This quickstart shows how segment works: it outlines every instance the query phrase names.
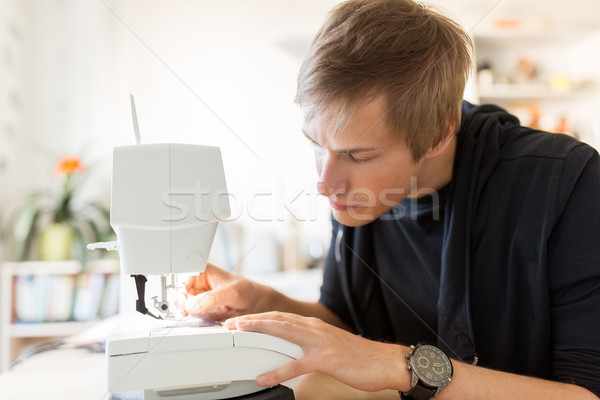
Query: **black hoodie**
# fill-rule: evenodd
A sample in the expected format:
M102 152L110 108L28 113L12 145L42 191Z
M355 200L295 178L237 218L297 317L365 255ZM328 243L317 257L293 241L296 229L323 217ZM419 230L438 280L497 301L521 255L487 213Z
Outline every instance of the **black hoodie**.
M498 107L487 105L477 107L465 102L452 180L449 185L442 221L440 273L437 303L437 344L453 358L471 362L476 355L482 366L514 373L578 384L600 396L600 158L594 149L565 135L545 133L520 126L517 119ZM398 239L388 235L376 235L380 226L391 222L379 219L361 227L346 227L333 220L333 237L326 263L320 301L338 315L358 333L371 339L398 342L390 322L398 314L391 303L383 299L386 291L395 291L394 282L382 282L375 260L385 246L387 255ZM415 344L423 338L414 337L411 344ZM402 260L402 253L393 257ZM400 300L403 293L394 293ZM398 268L407 267L399 261Z

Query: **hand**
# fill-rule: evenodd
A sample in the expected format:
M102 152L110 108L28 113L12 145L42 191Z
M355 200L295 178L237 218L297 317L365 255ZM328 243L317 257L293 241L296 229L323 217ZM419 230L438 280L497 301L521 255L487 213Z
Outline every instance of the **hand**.
M265 311L269 300L270 288L251 281L238 274L225 271L209 263L203 273L189 278L185 285L186 297L183 313L201 317L210 320L220 320L244 314Z
M256 381L259 386L272 386L301 375L313 372L319 372L330 376L356 389L367 391L376 391L386 389L409 390L409 375L406 367L405 354L411 350L405 347L368 340L328 324L316 318L308 318L293 314L277 312L270 312L261 314L249 315L227 320L224 325L230 329L258 332L276 336L299 345L304 352L305 357L290 362L282 367L259 376Z

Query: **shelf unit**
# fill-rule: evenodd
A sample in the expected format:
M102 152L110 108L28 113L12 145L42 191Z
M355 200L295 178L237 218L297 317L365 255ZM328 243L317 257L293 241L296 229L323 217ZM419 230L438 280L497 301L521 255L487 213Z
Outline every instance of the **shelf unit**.
M0 372L7 370L10 364L23 351L40 343L77 334L92 326L97 321L76 321L27 323L15 322L15 308L14 278L19 276L58 275L77 275L84 273L119 274L119 264L116 258L90 261L84 269L79 261L70 260L66 261L45 262L41 261L15 262L7 262L0 265Z
M548 26L543 29L498 29L486 28L472 33L475 49L475 62L479 68L485 63L490 65L494 82L480 82L478 75L475 80L476 96L480 103L494 103L515 113L526 126L534 110L540 112L540 128L551 131L558 125L561 118L568 120L571 130L575 132L580 140L596 146L600 145L600 138L594 138L594 131L600 122L600 70L595 66L600 65L600 29L593 28L587 29L576 27L556 27ZM528 60L535 68L536 73L533 78L517 73L519 60ZM552 87L552 81L566 79L565 86Z
M594 89L581 89L571 90L563 92L551 90L548 85L542 84L498 84L485 87L479 87L478 93L480 98L488 100L545 100L576 100L588 96L598 96L600 92Z

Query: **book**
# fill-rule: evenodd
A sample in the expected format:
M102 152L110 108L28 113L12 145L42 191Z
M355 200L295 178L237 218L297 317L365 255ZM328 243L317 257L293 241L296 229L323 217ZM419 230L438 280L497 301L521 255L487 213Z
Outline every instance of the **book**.
M77 277L76 290L75 298L73 308L73 319L77 321L89 321L97 318L98 314L105 281L105 275L97 273L91 273L87 274L82 274Z
M104 286L104 290L101 303L99 314L100 318L106 318L118 314L119 308L120 275L116 274L111 274L106 277L106 282Z
M35 308L37 303L36 286L36 276L30 275L20 275L15 278L15 310L16 320L19 322L40 322L37 318L37 314Z
M47 294L48 302L47 300L46 320L55 322L68 321L72 316L75 281L75 277L72 275L48 275L48 281Z

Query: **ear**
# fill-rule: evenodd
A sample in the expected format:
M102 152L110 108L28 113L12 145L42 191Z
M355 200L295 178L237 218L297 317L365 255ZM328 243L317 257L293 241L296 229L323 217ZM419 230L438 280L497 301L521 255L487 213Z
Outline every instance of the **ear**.
M455 127L455 123L451 123L447 129L443 140L428 150L424 157L425 158L434 158L439 156L444 153L453 142L456 136Z

